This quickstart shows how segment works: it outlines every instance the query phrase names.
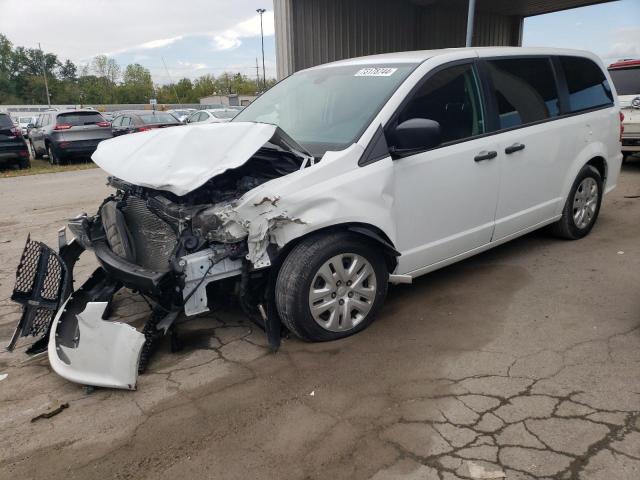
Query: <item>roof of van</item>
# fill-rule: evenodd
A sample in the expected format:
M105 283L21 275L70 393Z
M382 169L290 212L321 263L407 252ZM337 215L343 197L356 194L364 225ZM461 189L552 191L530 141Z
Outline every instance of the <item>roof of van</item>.
M454 48L387 53L353 58L341 60L313 67L311 69L329 66L368 65L372 64L395 63L420 63L431 58L448 55L458 55L467 53L469 57L485 57L519 55L568 55L592 58L596 58L594 54L590 52L582 50L535 47L474 47L470 48Z

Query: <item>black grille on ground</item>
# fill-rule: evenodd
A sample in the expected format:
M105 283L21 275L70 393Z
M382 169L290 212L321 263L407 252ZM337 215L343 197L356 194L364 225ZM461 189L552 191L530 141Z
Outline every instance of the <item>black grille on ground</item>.
M136 264L155 271L161 272L168 271L170 267L169 262L171 256L177 243L177 237L171 226L148 209L144 200L133 196L128 196L122 209L131 239L134 245L136 260Z

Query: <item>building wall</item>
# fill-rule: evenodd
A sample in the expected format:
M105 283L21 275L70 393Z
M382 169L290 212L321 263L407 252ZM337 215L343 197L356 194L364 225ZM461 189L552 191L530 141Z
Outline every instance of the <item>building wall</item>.
M400 51L465 46L467 12L465 8L444 8L427 5L423 6L408 0L274 0L276 36L276 52L278 79L295 71L315 65L341 59L373 54ZM483 13L476 14L474 45L521 45L522 17Z

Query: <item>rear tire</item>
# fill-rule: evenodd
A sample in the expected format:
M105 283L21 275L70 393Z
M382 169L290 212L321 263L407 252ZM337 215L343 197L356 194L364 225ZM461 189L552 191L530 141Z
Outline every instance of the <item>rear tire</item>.
M24 158L26 159L21 159L19 162L19 168L22 169L26 169L31 168L31 162L29 158Z
M589 234L597 219L599 212L603 195L603 180L598 170L590 165L585 165L579 173L574 182L567 198L563 211L561 219L551 226L551 232L562 239L576 240L582 238Z
M32 141L30 139L30 144L34 159L40 159L42 158L42 154L39 153L35 147Z
M49 159L49 163L52 165L59 165L61 164L60 159L56 154L54 150L51 145L52 144L48 144L47 147L47 154Z
M313 235L301 241L286 257L278 274L275 287L276 308L285 326L298 337L307 341L329 341L349 336L362 330L372 323L386 296L388 285L388 273L385 260L379 249L367 239L351 233L341 232Z

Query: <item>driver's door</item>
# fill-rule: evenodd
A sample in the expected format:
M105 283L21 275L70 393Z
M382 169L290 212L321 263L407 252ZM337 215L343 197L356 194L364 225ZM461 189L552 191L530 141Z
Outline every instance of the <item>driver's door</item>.
M398 273L425 271L439 263L486 245L491 241L499 190L499 169L497 141L494 136L482 136L485 131L485 117L479 78L472 62L442 67L428 74L409 100L401 109L396 123L415 118L427 118L440 123L443 141L438 147L394 161L395 188L395 211L397 231L397 247L400 252Z

